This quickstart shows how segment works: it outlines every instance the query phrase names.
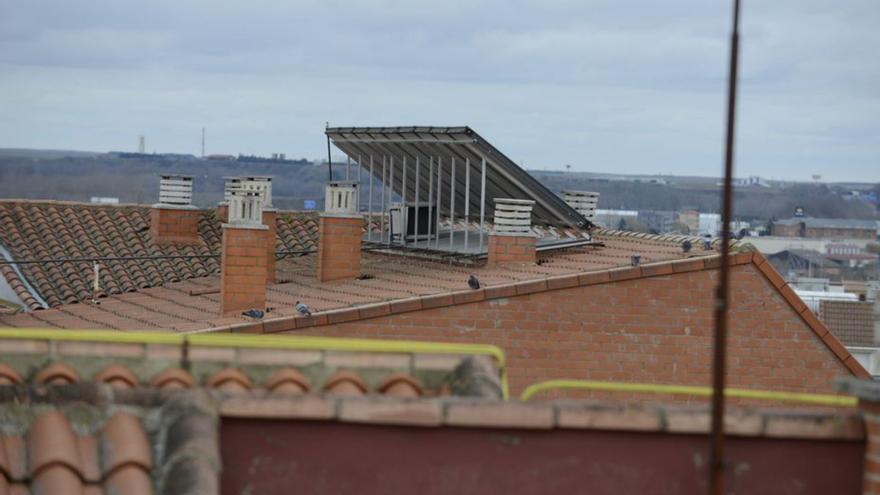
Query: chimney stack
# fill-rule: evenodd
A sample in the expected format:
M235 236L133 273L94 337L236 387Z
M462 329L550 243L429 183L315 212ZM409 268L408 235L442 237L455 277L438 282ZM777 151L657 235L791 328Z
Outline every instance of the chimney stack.
M325 191L325 212L321 214L319 222L319 238L317 268L317 277L319 281L327 281L354 278L360 275L360 253L364 218L358 213L358 191L356 182L348 181L332 181L327 184Z
M154 242L158 244L201 244L201 239L198 229L199 210L191 204L192 198L192 177L181 175L162 175L160 181L160 202L151 206L150 235Z
M595 216L595 212L598 203L599 193L597 192L581 191L567 190L563 192L563 198L566 203L588 220L592 222Z
M244 187L238 187L230 190L228 210L229 214L228 223L222 224L223 231L221 261L221 314L229 315L250 309L265 309L268 250L268 227L262 224L262 193L256 189Z
M526 200L495 198L494 226L489 236L488 249L488 265L493 266L505 263L513 263L534 264L536 260L536 244L537 238L531 229L531 214L534 203L532 200Z
M268 227L267 236L267 283L272 284L276 283L275 257L277 230L276 220L278 211L272 205L272 176L243 176L241 177L225 177L224 194L224 200L217 206L217 214L222 222L228 222L230 197L232 196L232 191L241 188L256 191L261 194L262 214L262 223Z

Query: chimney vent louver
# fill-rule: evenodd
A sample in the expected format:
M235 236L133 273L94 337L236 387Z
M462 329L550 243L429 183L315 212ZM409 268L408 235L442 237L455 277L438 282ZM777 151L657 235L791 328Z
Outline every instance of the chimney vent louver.
M192 184L193 180L192 176L178 175L162 175L160 181L160 188L159 201L160 205L183 207L191 206L192 200Z
M588 220L593 221L598 202L599 194L598 192L567 190L562 192L564 201L584 217Z
M237 176L235 177L225 177L224 196L224 202L228 205L233 190L241 188L258 191L261 195L263 209L268 209L273 208L272 201L272 176Z
M257 189L252 189L242 185L240 185L229 190L229 204L228 223L235 225L262 225L263 195L261 191Z
M495 198L494 227L493 234L506 236L529 235L533 235L531 229L531 215L533 206L535 202L531 200L525 200L502 198Z
M354 215L358 213L358 186L357 182L349 181L332 181L327 183L325 190L325 212L329 214L350 215Z

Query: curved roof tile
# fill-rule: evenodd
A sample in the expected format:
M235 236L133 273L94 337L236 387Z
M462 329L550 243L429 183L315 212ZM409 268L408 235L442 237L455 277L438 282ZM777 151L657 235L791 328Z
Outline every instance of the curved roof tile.
M50 410L37 417L31 425L27 437L28 462L29 472L32 477L52 466L62 466L73 472L78 481L83 473L82 465L76 438L70 424L65 416L57 410ZM50 479L56 479L53 474ZM49 491L45 493L56 493Z

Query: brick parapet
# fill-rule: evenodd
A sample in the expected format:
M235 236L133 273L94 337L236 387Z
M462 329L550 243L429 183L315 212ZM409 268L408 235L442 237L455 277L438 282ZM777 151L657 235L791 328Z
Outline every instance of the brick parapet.
M250 309L264 309L266 305L267 249L267 228L262 225L256 226L261 228L232 226L227 224L223 226L223 234L221 258L221 313L226 316Z
M198 228L200 211L193 208L178 208L155 206L150 210L150 236L155 244L179 244L196 245L202 243Z
M319 235L316 276L320 282L354 278L360 275L361 244L363 220L362 216L342 216L322 215L319 221Z

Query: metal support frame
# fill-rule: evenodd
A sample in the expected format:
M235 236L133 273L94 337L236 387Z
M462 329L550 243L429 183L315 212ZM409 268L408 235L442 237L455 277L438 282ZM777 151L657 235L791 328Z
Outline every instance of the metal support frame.
M440 235L439 237L440 229L440 213L442 202L442 157L438 157L437 184L437 205L435 213L436 215L436 231L435 248L439 249Z
M470 163L469 158L466 158L465 163L465 186L466 190L464 210L465 223L464 238L464 251L466 252L469 245L469 234L470 218L469 214L470 198Z
M351 158L347 153L346 155L347 160L346 167L346 180L350 180L351 166Z
M432 235L431 209L433 205L433 190L434 168L434 158L432 155L429 162L429 178L428 195L429 193L428 202L428 229L426 241L426 246L430 246L430 242Z
M406 233L408 221L406 217L407 203L407 157L405 154L402 161L402 212L400 216L402 225L401 228L401 241L402 245L406 246Z
M389 173L388 196L388 200L389 206L393 201L393 194L394 172L394 157L395 156L391 155L389 161L389 166L390 170ZM391 219L389 215L388 245L390 246L392 242L392 232L393 228L391 224Z
M385 198L387 186L386 176L387 162L387 156L382 156L382 179L381 184L382 188L381 195L381 208L380 225L379 240L381 243L384 239L385 233L386 200Z
M414 233L414 245L418 247L419 233L419 208L421 183L420 180L420 157L416 156L415 184L414 182L415 190L414 196L415 208Z
M455 163L455 157L451 157L451 177L450 184L451 182L450 199L450 217L449 215L450 229L449 243L450 251L453 246L454 233L455 211L455 174L456 170Z
M481 193L480 202L480 225L479 248L480 252L482 252L484 241L484 234L485 226L484 222L485 216L485 204L486 181L486 160L483 156L482 161Z
M374 156L370 155L369 160L369 181L368 204L369 217L368 226L368 240L372 242L373 230L373 223L374 219L373 212L373 198L374 168L373 157Z

